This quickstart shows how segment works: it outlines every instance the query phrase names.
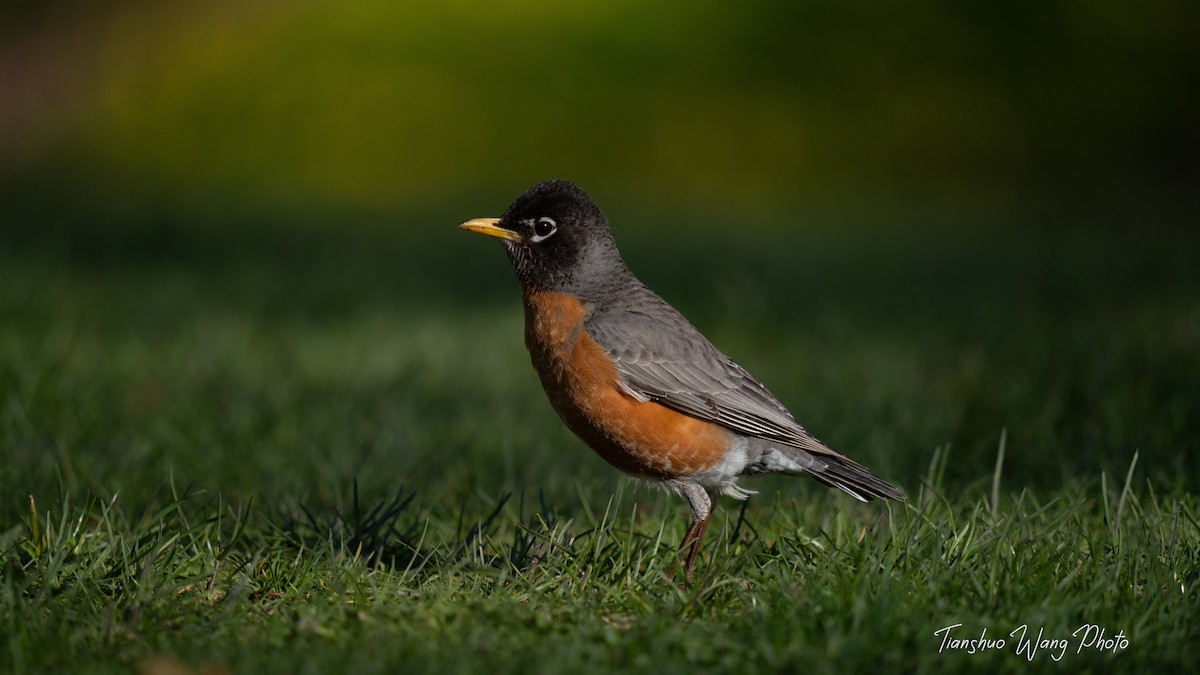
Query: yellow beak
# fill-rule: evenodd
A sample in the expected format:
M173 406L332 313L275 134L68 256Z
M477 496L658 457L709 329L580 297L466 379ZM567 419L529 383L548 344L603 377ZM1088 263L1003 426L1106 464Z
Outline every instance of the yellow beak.
M486 235L500 238L508 241L520 243L523 239L522 236L515 231L498 226L500 219L496 218L476 218L461 223L458 227L465 230Z

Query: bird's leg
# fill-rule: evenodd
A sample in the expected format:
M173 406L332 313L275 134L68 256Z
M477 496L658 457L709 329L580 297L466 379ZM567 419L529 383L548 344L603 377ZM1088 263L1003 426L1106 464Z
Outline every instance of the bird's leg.
M690 482L680 484L680 491L688 501L692 514L692 521L681 543L680 550L689 549L685 560L685 575L687 580L692 580L695 563L700 551L702 543L712 511L712 498L702 486Z
M702 541L706 532L707 526L711 516L711 511L710 514L702 519L697 520L693 520L685 536L681 545L681 551L685 548L690 547L685 563L685 570L686 580L692 581L693 575L694 565L700 551Z

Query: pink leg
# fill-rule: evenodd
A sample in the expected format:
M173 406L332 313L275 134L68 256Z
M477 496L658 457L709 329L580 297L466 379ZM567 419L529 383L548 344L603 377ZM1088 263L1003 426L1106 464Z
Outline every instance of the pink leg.
M686 578L690 581L693 577L694 568L712 511L712 499L703 486L695 483L682 481L676 484L681 494L688 500L691 510L692 520L680 546L680 551L688 550L685 560L685 570ZM674 579L673 571L668 573L668 578Z
M692 580L695 563L701 548L702 541L704 537L711 514L701 519L693 520L685 536L681 545L681 551L685 548L690 547L685 563L685 574L688 581Z

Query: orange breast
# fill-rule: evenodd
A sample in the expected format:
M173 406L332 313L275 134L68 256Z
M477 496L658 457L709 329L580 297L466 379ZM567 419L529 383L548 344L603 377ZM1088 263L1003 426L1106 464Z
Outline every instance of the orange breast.
M526 344L549 400L569 428L610 464L625 472L662 479L686 476L711 469L719 463L732 443L732 434L721 426L685 415L653 402L641 402L625 393L620 387L616 368L603 349L585 332L583 324L587 309L575 298L566 294L542 292L526 294Z

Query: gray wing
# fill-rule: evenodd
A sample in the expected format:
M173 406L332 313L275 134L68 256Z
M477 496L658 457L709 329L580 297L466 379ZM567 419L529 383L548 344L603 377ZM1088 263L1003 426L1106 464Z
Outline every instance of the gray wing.
M715 422L736 432L810 453L816 460L808 471L820 482L845 491L862 500L873 498L903 499L903 492L872 475L865 467L835 451L808 433L767 389L739 365L719 351L675 309L643 287L628 303L590 314L585 320L586 331L612 357L627 393L641 400L652 401L696 418Z
M612 357L625 386L631 394L643 400L651 400L694 417L715 422L744 435L763 438L818 454L841 456L806 431L768 390L739 365L718 350L680 314L656 296L646 307L624 307L590 315L585 324L586 330Z

